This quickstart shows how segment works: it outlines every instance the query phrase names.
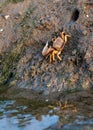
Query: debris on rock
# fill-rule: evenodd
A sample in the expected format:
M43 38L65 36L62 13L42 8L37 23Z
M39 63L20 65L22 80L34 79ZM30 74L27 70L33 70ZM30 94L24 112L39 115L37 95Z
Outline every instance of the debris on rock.
M2 15L4 18L5 19L7 20L10 16L11 15Z

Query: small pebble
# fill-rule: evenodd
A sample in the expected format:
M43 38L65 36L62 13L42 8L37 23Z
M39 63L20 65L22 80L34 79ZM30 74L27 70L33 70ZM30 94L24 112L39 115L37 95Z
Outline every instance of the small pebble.
M68 1L71 5L73 2L73 0L68 0Z
M0 32L3 32L4 29L2 28L1 27Z
M86 17L89 17L89 15L86 15Z
M60 1L61 0L54 0L53 3L56 3Z
M83 35L85 36L89 33L86 31L87 30L83 31Z
M16 14L15 19L18 19L21 15L22 17L22 12L18 12L20 13Z
M16 17L15 15L15 19L18 19L19 18L18 14Z
M72 52L73 55L75 55L77 51L75 48Z
M50 100L46 99L45 101L48 102Z
M22 14L22 12L19 12L18 15L21 16Z
M84 9L86 9L86 6L84 6Z
M6 15L3 17L7 20L10 16L11 15Z

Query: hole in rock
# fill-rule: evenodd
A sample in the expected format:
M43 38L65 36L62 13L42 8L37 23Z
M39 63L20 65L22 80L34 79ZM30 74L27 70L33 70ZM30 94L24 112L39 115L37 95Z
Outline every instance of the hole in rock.
M71 20L72 21L74 22L78 20L77 19L79 18L79 13L80 13L78 9L74 9L72 13Z

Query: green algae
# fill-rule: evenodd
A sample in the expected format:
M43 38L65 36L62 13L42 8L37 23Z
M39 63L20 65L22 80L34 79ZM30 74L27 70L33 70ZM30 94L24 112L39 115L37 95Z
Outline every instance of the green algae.
M4 57L0 66L0 73L1 71L0 78L0 84L6 84L10 79L15 80L16 77L17 79L17 72L16 74L17 66L17 65L22 56L24 56L26 49L28 48L26 44L29 40L29 39L32 34L32 27L35 28L33 25L33 20L30 27L28 20L29 22L29 17L31 14L36 8L35 6L30 6L26 12L26 13L20 24L17 26L20 26L22 30L22 35L21 39L19 39L15 42L17 43L12 43L13 46L11 48L7 55Z
M12 3L16 3L24 1L25 0L6 0L7 3L11 2Z
M16 70L17 64L19 60L23 55L26 49L26 48L23 43L19 44L14 48L10 50L12 51L3 59L1 68L0 69L2 76L0 79L0 83L2 83L3 81L3 83L8 80L8 79L16 76Z

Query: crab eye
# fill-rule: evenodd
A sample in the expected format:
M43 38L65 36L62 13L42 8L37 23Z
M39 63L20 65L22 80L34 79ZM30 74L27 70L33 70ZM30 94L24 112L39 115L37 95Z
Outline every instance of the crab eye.
M72 21L74 22L78 20L77 19L79 18L79 16L80 13L78 9L74 9L72 13L71 20Z

